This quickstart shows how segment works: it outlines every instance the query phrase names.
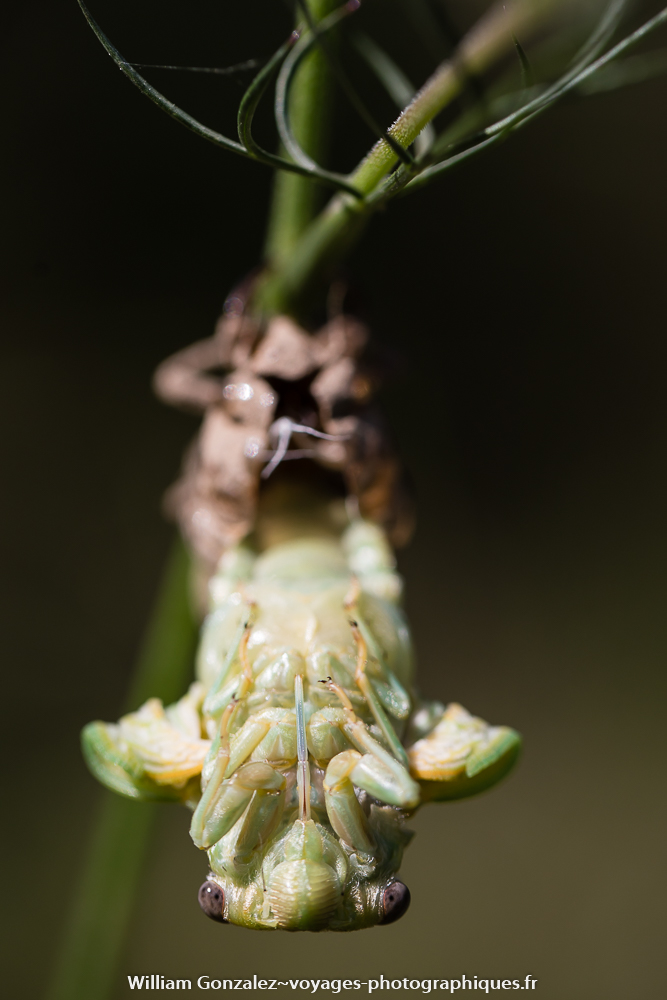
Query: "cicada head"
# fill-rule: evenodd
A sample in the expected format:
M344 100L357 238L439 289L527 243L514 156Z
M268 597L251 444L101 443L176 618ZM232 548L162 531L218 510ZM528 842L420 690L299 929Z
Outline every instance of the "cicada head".
M279 831L263 856L239 864L234 857L233 830L208 853L212 871L199 892L200 905L207 916L215 920L253 928L320 931L325 930L347 931L392 922L406 913L410 900L409 890L396 876L404 847L411 835L404 829L401 816L393 809L372 807L369 821L378 850L372 855L361 855L348 849L328 826L312 820L291 820Z
M335 914L341 898L342 888L335 868L324 862L302 858L297 860L280 862L273 871L268 888L268 897L272 913L280 928L290 930L318 930L326 928Z

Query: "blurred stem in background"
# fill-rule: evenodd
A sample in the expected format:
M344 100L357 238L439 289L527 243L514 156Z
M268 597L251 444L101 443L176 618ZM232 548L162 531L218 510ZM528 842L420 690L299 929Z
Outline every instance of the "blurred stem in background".
M105 1000L110 994L143 867L156 810L155 804L134 802L104 791L64 935L62 946L47 996L48 1000ZM180 697L187 682L197 635L197 627L190 606L188 580L189 557L179 538L172 547L128 692L126 709L134 708L153 695L168 703Z

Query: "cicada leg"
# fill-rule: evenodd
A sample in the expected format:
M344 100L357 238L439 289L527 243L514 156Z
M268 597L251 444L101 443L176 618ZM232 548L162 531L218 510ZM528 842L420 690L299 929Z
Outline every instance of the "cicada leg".
M236 842L236 860L240 863L246 862L258 846L269 842L272 834L280 822L285 806L285 794L286 780L281 773L271 768L274 778L269 778L268 774L265 782L257 786L245 814Z
M275 715L285 714L284 710L270 709L252 716L230 740L228 733L229 725L237 703L229 704L222 717L218 734L213 742L202 771L203 793L193 815L190 833L195 844L201 849L209 848L227 833L249 805L254 792L276 792L285 788L284 778L268 764L258 762L244 763L267 735L272 728L277 729ZM275 809L267 803L260 810L257 795L245 821L242 840L247 843L243 849L246 853L254 848L254 830L260 835L264 826L272 825Z
M232 808L232 798L226 793L234 771L245 761L271 727L268 721L255 718L249 719L235 735L233 749L230 748L229 725L238 703L235 700L229 704L222 715L218 733L211 745L202 769L202 794L193 815L190 832L194 843L201 849L205 849L222 837L241 814L241 810L223 832L218 832L224 825L223 811ZM245 804L249 803L249 795Z
M471 715L460 705L452 703L447 708L429 734L418 740L408 751L411 775L420 782L423 801L441 801L465 797L484 790L497 782L507 774L517 759L521 743L520 735L510 728L491 726L482 720Z
M402 580L395 568L396 564L395 558L384 531L377 525L361 519L355 519L345 532L341 541L351 571L359 580L363 590L396 604L400 599L402 591Z
M231 777L220 783L212 796L208 797L205 792L193 816L191 834L194 843L201 849L208 849L220 840L232 827L249 807L240 836L240 853L245 854L251 852L260 840L265 838L267 829L272 829L283 798L286 785L284 776L268 764L261 762L250 762L239 767Z
M420 788L410 776L406 767L374 739L363 722L358 719L346 694L338 685L329 681L328 686L341 700L343 708L338 726L356 749L340 752L329 762L324 781L325 801L332 826L347 843L368 853L372 849L363 811L355 797L353 785L382 802L408 810L416 809L420 801Z
M376 658L386 677L391 673L376 652L374 640L367 626L361 621L357 606L360 595L359 583L355 578L345 601L345 609L359 620L350 620L350 625L357 650L357 658L354 679L366 702L395 759L407 768L408 764L407 756L393 726L388 718L380 699L366 671L368 660L368 645L372 644ZM388 685L383 685L388 689Z
M247 647L252 628L253 605L245 602L239 608L241 620L222 662L218 662L219 656L216 614L210 616L204 626L198 661L203 673L207 673L204 665L217 664L218 669L203 704L203 712L206 718L218 720L231 702L240 700L246 695L252 684L252 669L248 660ZM228 624L223 620L223 628Z
M138 711L122 717L117 724L94 722L85 727L82 734L83 752L90 770L107 787L130 798L179 801L193 803L198 797L198 778L211 742L201 738L199 711L202 697L201 685L193 684L187 694L175 704L165 709L159 699L150 699Z
M330 762L327 768L323 784L327 813L333 829L340 838L356 850L369 854L373 851L374 843L369 830L365 814L355 794L351 775L362 756L358 751L348 750L337 754Z

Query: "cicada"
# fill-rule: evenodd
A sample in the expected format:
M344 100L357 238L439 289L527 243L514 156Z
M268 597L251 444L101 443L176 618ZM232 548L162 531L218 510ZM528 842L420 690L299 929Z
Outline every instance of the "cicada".
M368 421L362 406L335 421L331 409L353 391L355 370L342 355L349 338L331 329L306 342L282 323L283 354L271 347L280 340L274 330L236 345L222 360L231 370L216 386L209 377L198 385L195 370L167 368L168 380L191 401L205 388L208 426L217 421L227 445L216 472L204 445L179 490L194 547L208 561L219 542L196 663L196 680L182 699L170 707L153 698L115 724L93 722L83 732L83 747L90 769L108 787L131 798L178 801L192 809L191 838L208 855L209 873L199 892L200 907L212 919L258 929L347 931L395 921L407 910L411 894L397 876L410 833L406 823L421 803L464 797L483 790L504 776L517 758L520 738L511 728L489 725L457 705L423 700L414 684L412 639L400 606L402 585L386 530L368 511L395 510L396 504L380 503L383 483L392 482L394 464L383 449L366 449L367 461L358 460L360 441L369 442ZM307 511L291 476L283 502L254 509L256 481L269 455L243 445L249 440L270 441L270 426L263 410L306 435L320 420L321 462L355 475L361 486L348 504L324 503L317 519L312 501ZM301 386L300 424L279 411L287 356ZM221 361L214 345L195 347L207 368ZM327 448L342 419L350 429L338 451ZM236 521L229 514L234 485L239 482ZM259 530L248 532L249 508Z

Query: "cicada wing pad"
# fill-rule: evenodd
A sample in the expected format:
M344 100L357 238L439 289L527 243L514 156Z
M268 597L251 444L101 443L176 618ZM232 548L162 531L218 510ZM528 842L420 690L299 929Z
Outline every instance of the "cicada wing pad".
M429 734L415 743L408 751L411 773L420 783L423 801L442 801L466 797L487 789L505 777L517 760L522 740L517 732L507 727L494 727L471 715L460 705L453 703L444 712L440 720Z
M122 717L117 724L94 722L85 727L82 734L83 752L90 770L108 788L127 797L148 800L179 801L194 805L199 796L199 776L211 742L201 738L198 710L201 699L201 686L195 683L179 702L165 709L159 699L149 699L138 711Z

